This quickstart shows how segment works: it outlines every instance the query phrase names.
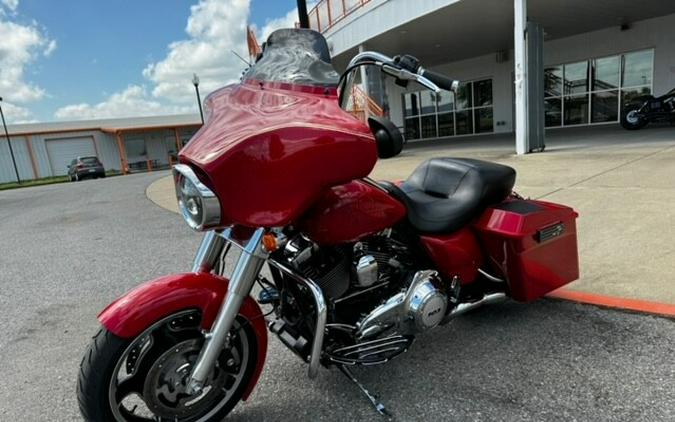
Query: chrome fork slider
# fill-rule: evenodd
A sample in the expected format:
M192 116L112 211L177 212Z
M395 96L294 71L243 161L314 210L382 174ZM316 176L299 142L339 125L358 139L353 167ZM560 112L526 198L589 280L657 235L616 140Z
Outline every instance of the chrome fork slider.
M242 247L242 252L235 266L224 302L221 306L211 330L204 335L204 343L199 356L193 368L187 388L189 393L194 394L201 392L222 350L227 344L229 334L235 319L244 300L249 295L264 262L268 255L262 247L262 240L265 230L259 227L253 234L246 245ZM218 258L228 236L229 232L221 234L213 232L206 233L192 270L201 271L210 271Z

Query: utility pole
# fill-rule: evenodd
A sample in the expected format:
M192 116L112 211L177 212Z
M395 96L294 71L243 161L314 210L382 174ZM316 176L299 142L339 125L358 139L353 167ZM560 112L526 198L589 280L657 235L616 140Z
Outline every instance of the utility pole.
M5 134L8 144L10 152L11 157L13 164L16 177L18 183L21 184L21 180L20 179L16 162L14 155L12 146L7 127L5 120L4 114L2 110L2 104L3 99L0 96L0 116L1 116Z

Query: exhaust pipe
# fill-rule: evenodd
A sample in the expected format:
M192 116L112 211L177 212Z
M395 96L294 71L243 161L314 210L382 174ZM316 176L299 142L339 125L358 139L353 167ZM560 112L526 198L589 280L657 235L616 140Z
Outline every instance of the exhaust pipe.
M505 293L500 292L485 295L480 299L474 302L465 303L461 303L454 308L444 319L440 324L445 324L455 317L471 311L484 305L493 304L499 303L504 301L507 297Z

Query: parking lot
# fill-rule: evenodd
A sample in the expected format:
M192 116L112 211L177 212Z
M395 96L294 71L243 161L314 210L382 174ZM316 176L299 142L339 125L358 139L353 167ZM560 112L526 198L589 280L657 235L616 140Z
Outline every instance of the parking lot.
M547 421L553 420L634 421L675 421L675 322L669 319L607 310L566 302L543 300L529 306L508 302L461 317L449 325L420 337L409 352L386 366L357 370L357 375L388 406L398 420ZM167 173L163 172L75 183L0 192L0 309L0 321L5 333L0 339L0 398L0 421L79 420L75 394L75 382L78 365L85 347L98 325L95 316L107 303L144 279L188 269L200 238L173 213L156 206L145 197L145 187ZM336 370L322 370L317 380L306 379L306 366L272 338L263 378L249 401L238 407L229 421L297 421L380 420L360 393Z

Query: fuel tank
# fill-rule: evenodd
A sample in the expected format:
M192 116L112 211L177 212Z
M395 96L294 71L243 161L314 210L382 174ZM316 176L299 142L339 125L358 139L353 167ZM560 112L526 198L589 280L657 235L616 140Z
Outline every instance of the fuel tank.
M401 221L406 216L406 210L404 206L384 191L362 180L357 180L344 184L335 186L325 191L313 206L300 219L297 223L298 229L321 246L329 246L352 242L390 227Z
M180 152L179 160L194 167L201 180L217 194L221 207L221 225L238 224L253 227L273 227L284 226L298 219L327 189L369 175L377 159L376 143L367 126L339 107L336 89L332 87L308 86L277 82L264 82L249 79L239 84L226 87L210 95L206 102L207 122Z

